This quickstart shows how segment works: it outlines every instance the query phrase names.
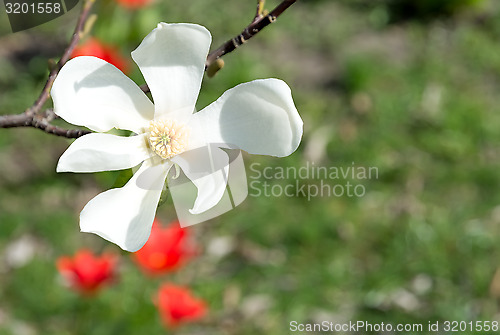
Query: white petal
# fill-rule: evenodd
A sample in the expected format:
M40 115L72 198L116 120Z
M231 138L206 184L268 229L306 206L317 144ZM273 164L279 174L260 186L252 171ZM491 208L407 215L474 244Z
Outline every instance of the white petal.
M283 81L276 79L263 79L241 84L227 91L216 101L199 112L194 114L190 124L193 133L203 134L207 143L217 143L222 147L236 147L253 154L261 154L282 157L291 154L298 146L301 140L303 129L303 123L295 107L291 94L290 88Z
M226 189L227 182L227 178L229 171L229 159L227 154L222 150L217 147L211 147L207 146L188 151L172 158L172 161L180 166L185 175L191 180L198 190L197 196L192 209L188 210L192 214L200 214L215 206L221 199ZM186 204L187 207L192 204Z
M129 137L125 137L108 134L95 133L91 133L76 139L64 153L60 158L57 167L57 172L92 172L127 169L136 166L152 155L146 145L146 139L144 134Z
M242 202L248 196L248 189L244 163L241 150L230 150L225 152L229 155L229 171L227 187L220 201L214 206L202 213L192 214L190 210L197 197L198 192L196 187L180 170L175 177L167 176L169 189L180 225L184 227L190 226L219 216L231 210ZM171 176L174 171L170 171Z
M51 92L54 103L54 109L55 113L70 123L86 127L99 132L105 132L113 128L130 130L139 133L147 126L154 115L154 106L148 98L135 83L114 66L98 58L86 56L73 58L62 68L53 85Z
M80 215L80 231L94 233L116 244L125 250L133 252L141 248L146 242L149 236L157 207L167 173L171 165L168 163L155 165L151 165L151 160L147 160L124 187L109 190L96 196L85 206Z
M139 67L151 91L155 106L155 118L167 117L179 121L184 121L193 113L199 92L204 71L205 63L211 41L211 36L207 29L201 26L193 24L172 24L160 23L142 42L137 49L132 52L132 57Z

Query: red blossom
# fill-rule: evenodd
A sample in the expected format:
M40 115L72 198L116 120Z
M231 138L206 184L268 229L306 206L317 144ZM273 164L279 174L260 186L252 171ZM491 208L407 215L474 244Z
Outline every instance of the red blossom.
M155 0L116 0L117 3L122 6L128 9L138 9L146 6L152 3Z
M89 249L82 249L77 252L73 258L66 256L60 257L57 261L56 265L59 272L69 287L85 295L93 295L104 286L113 281L116 277L117 255L106 253L99 256L94 255Z
M86 42L76 47L71 54L71 58L79 56L93 56L102 59L115 66L123 72L127 73L129 69L129 63L128 59L122 56L118 50L118 49L113 46L108 45L100 41L96 38L89 38Z
M207 307L204 301L193 296L188 288L168 283L161 286L156 299L156 303L165 326L172 328L176 327L183 323L195 321L204 317L207 312Z
M155 219L150 236L146 244L138 251L133 253L132 257L136 262L147 274L154 275L158 275L176 270L180 266L182 265L197 252L189 237L189 230L186 228L181 228L178 222L174 221L164 228L159 221Z

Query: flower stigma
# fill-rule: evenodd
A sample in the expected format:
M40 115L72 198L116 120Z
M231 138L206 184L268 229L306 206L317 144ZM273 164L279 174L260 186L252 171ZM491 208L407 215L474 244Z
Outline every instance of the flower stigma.
M149 129L149 143L152 150L163 159L168 159L185 151L188 144L189 130L185 125L176 123L175 121L169 120L154 120L150 122Z

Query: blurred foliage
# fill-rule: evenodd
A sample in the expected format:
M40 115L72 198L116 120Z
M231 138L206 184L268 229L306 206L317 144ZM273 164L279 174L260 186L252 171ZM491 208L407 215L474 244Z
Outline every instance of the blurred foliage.
M455 14L461 11L474 8L481 4L484 0L405 0L388 0L388 5L397 17L409 17L426 18L444 15L450 15Z
M334 0L348 6L363 10L370 10L377 9L379 13L384 12L392 22L411 19L427 21L427 20L456 15L464 12L477 10L489 1L483 0ZM304 0L309 3L323 3L330 0Z
M248 199L236 209L216 219L192 227L205 251L179 272L165 278L146 279L123 252L120 282L93 300L82 300L59 284L54 259L84 246L120 253L119 248L95 236L78 232L78 213L92 196L112 186L120 173L80 174L55 174L55 165L71 140L57 138L34 129L2 129L0 133L0 334L160 334L164 332L151 298L164 279L187 285L210 304L209 321L176 330L178 334L290 334L289 321L308 322L362 320L397 324L403 322L499 320L499 292L492 289L500 280L494 273L500 266L500 108L500 36L499 3L492 0L468 7L469 1L405 1L407 8L433 20L393 22L389 1L300 1L255 39L225 57L225 67L212 79L205 78L198 104L200 109L237 84L258 78L278 77L289 83L305 128L303 143L294 155L284 158L245 156L249 181L256 181ZM97 2L99 17L92 32L101 39L118 46L127 55L159 21L200 23L212 31L214 48L240 31L253 17L256 4L246 1L160 1L138 12L126 11L109 0ZM75 11L66 16L28 32L10 34L4 19L0 19L0 114L19 113L34 101L45 81L47 58L59 55L72 31ZM348 181L365 186L365 197L255 197L266 181L272 186L296 185L297 180L291 178L268 180L249 167L304 167L308 162L327 167L373 166L379 169L378 180L324 180L329 186ZM165 223L176 217L170 199L157 213ZM302 185L319 185L321 180L311 178L297 181ZM139 84L144 83L138 68L130 76ZM24 250L25 261L15 260L16 251ZM279 2L269 0L268 9ZM444 15L458 11L464 15Z

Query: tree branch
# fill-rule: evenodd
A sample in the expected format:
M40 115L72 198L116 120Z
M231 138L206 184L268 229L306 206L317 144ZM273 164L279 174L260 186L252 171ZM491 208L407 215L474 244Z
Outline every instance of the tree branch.
M264 0L258 0L257 11L255 18L239 35L230 40L229 40L208 55L206 63L206 69L219 58L233 51L238 47L245 43L267 26L272 23L287 9L298 0L284 0L267 15L262 15Z
M32 127L40 129L48 133L69 138L77 138L91 132L80 129L74 129L68 130L49 124L56 117L52 109L47 109L44 116L39 115L45 102L47 101L50 95L50 90L60 70L69 59L72 52L86 30L86 25L90 12L92 6L96 0L84 0L82 10L78 19L75 30L69 44L58 63L51 70L48 79L40 95L31 107L28 108L24 113L16 115L6 115L0 116L0 128L25 127ZM264 14L264 8L265 0L257 0L257 6L256 13L252 21L240 34L223 44L208 55L205 65L205 70L209 69L211 65L217 62L220 58L236 49L277 19L284 11L298 0L284 0L268 14ZM139 87L147 94L150 90L146 83ZM214 73L219 69L217 68Z
M257 0L257 8L255 16L251 23L237 36L226 42L207 56L207 60L205 64L205 70L209 69L211 65L215 63L221 57L235 50L236 48L245 43L267 26L275 21L281 14L298 0L284 0L267 15L263 15L265 0ZM143 92L147 93L150 91L146 83L140 86Z
M75 29L69 44L64 51L62 56L58 62L51 68L48 79L40 94L32 106L23 113L15 115L6 115L0 116L0 128L25 127L32 127L40 129L51 134L72 138L82 136L90 131L78 129L70 130L51 125L50 121L54 119L55 115L52 109L47 109L43 116L39 115L43 106L50 96L50 90L60 70L69 59L72 52L81 38L85 30L86 23L95 0L84 0L81 12L78 19Z
M26 112L21 114L0 116L0 128L27 127L33 127L41 130L47 133L68 138L77 138L86 134L90 133L90 131L82 129L66 129L50 124L50 122L54 119L55 115L52 109L47 109L43 116L38 114L30 115Z
M50 95L50 90L59 72L64 65L69 59L73 50L77 45L83 34L86 22L90 13L91 8L95 1L96 0L84 0L82 10L80 14L76 25L75 30L68 46L63 53L60 59L57 63L51 70L47 81L40 95L32 107L29 111L29 113L38 113L41 109L44 103L46 102Z

